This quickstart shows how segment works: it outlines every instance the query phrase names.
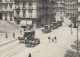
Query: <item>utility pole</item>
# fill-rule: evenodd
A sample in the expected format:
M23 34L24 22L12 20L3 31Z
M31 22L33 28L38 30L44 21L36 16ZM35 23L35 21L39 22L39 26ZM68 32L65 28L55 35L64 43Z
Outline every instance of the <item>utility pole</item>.
M71 33L73 36L72 27L72 21L71 24Z
M78 24L77 26L77 57L78 57Z

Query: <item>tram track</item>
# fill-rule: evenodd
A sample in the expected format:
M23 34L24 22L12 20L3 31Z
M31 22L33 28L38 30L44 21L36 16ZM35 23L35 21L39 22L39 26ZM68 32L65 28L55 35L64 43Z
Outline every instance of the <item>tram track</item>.
M26 46L23 44L18 44L20 43L17 44L6 49L0 51L0 57L7 57L5 56L9 57L10 57L15 54L19 53L20 50L23 50L23 46L24 47ZM9 56L9 55L10 55L11 56Z
M10 53L4 56L5 57L12 57L17 54L24 50L24 49L27 47L23 46L22 47L14 51L13 51Z
M5 53L5 52L14 48L18 45L20 44L18 43L14 45L7 48L0 51L0 54Z

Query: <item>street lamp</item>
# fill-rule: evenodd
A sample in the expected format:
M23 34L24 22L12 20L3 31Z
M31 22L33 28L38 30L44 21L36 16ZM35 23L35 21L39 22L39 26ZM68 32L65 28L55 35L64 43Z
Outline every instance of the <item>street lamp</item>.
M73 36L72 27L72 21L71 24L71 33Z
M78 24L77 27L77 57L78 57L78 51L79 53L78 46Z

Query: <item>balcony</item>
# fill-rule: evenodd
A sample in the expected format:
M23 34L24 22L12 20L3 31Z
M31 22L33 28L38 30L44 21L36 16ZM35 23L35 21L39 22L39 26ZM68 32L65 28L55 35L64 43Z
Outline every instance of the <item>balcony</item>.
M26 7L22 7L23 10L26 10Z
M65 8L65 6L61 5L56 5L53 7L61 8Z
M13 17L15 18L19 18L21 17L17 14Z
M19 7L15 7L16 10L19 10L21 8Z
M59 3L65 4L65 2L63 1Z

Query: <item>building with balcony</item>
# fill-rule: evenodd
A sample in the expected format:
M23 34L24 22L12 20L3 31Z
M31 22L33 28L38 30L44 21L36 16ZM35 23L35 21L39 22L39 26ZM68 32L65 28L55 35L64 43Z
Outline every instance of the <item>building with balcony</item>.
M0 0L0 20L3 20L7 21L14 22L14 18L13 13L14 15L13 11L14 5L14 1L12 0Z
M65 0L65 7L66 17L70 17L68 18L73 17L77 17L77 5L76 7L77 3L77 0Z
M78 12L77 10L78 18L77 23L79 26L78 25L78 30L80 30L80 0L77 0L77 8Z
M36 28L44 25L49 24L53 21L54 21L54 17L53 19L54 15L54 10L53 12L54 7L53 9L54 2L53 1L45 0L14 0L15 9L14 10L14 20L17 24L23 26L21 27L26 27L27 24L29 24L33 26L33 28Z
M56 16L56 21L59 21L61 18L62 16L64 19L65 15L65 0L54 0L55 3L54 6L56 14L55 18Z
M78 19L80 22L80 0L78 0L77 7L78 5L78 13L77 11L78 15Z

